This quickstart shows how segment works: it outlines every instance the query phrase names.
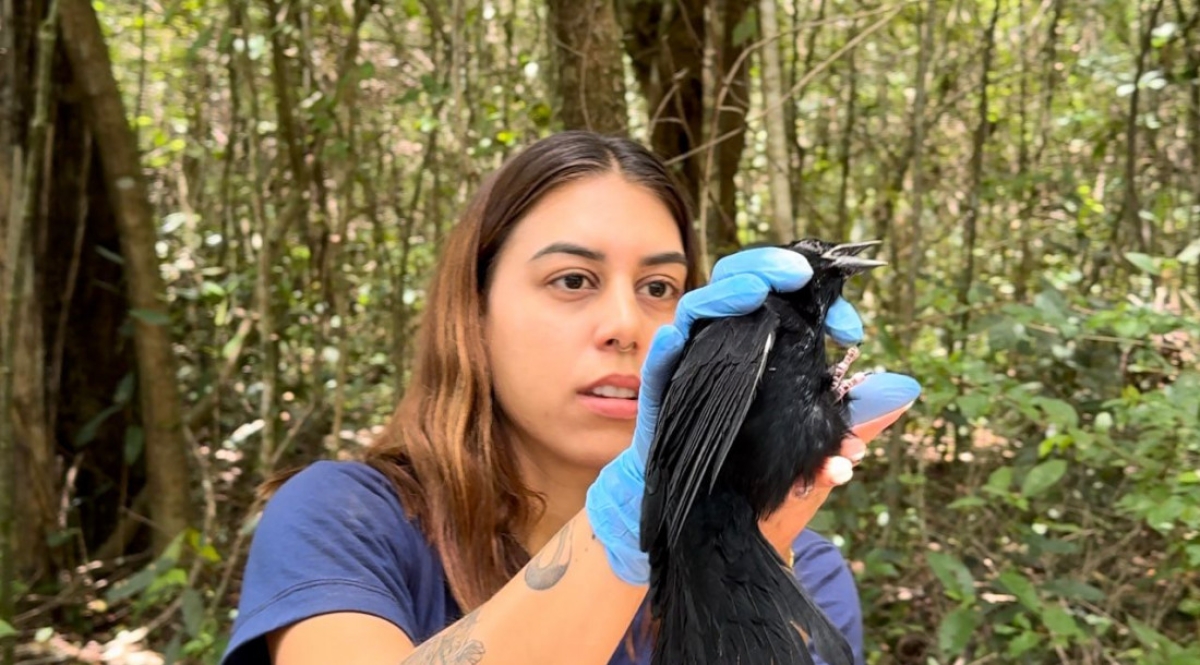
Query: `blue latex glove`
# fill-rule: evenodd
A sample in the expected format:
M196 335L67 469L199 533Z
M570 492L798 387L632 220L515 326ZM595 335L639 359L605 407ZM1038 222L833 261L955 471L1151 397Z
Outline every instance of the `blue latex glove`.
M786 292L800 289L812 278L812 268L802 254L776 247L761 247L729 255L716 263L709 284L684 294L677 307L674 323L661 327L655 334L641 372L638 416L632 445L604 467L588 491L585 505L594 534L605 547L608 559L616 575L630 584L647 584L649 579L648 556L640 550L639 533L646 460L655 429L662 396L675 363L684 346L692 324L699 319L749 314L762 305L771 290ZM852 426L861 417L879 421L894 413L898 416L919 394L917 382L900 374L873 375L850 391ZM840 345L856 344L862 340L863 328L859 315L848 302L840 298L827 314L827 333Z

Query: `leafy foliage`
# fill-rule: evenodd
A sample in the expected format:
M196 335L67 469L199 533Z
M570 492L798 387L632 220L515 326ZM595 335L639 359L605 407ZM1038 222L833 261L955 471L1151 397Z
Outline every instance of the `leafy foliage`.
M936 1L903 4L779 3L798 233L885 239L890 266L853 287L869 327L864 360L919 377L925 396L812 524L842 547L858 577L871 664L960 662L1178 664L1200 662L1200 211L1199 35L1195 3L1170 3L1149 22L1154 3L1004 2L993 35L987 32L993 4ZM156 3L95 0L151 184L170 318L132 310L127 317L172 330L195 447L197 524L150 561L135 540L102 562L74 518L81 502L115 502L123 512L138 512L138 496L123 484L145 463L144 435L137 426L104 440L107 419L135 408L135 373L103 389L113 396L74 431L62 467L117 449L116 481L76 496L64 471L65 528L49 535L59 576L27 588L21 621L0 629L49 648L58 634L127 639L136 631L170 659L215 663L225 645L244 553L257 516L252 487L276 469L350 451L370 440L404 389L427 277L445 233L485 174L517 148L555 129L543 9L540 2L284 2L178 0ZM739 237L747 243L764 237L770 205L758 56L750 58L751 112L737 183ZM646 137L656 110L641 102L628 75L632 133ZM737 45L758 41L757 12L728 27ZM996 47L982 105L981 53L990 38ZM875 20L886 24L849 52L839 50ZM918 86L930 98L923 117L912 112ZM925 22L931 26L931 52L920 48ZM122 257L98 245L93 250L119 265ZM916 80L918 59L927 58L928 77ZM118 532L119 521L89 531Z

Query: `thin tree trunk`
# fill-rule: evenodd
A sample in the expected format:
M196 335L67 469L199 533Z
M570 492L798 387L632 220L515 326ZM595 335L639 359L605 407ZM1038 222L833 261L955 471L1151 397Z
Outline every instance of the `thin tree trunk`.
M607 134L626 134L628 113L625 97L624 70L621 49L621 31L617 21L613 0L549 0L547 4L552 37L553 69L559 119L565 129L588 129Z
M1039 144L1031 162L1023 128L1021 148L1018 159L1018 170L1020 177L1025 178L1027 183L1023 212L1019 217L1021 224L1019 245L1021 257L1014 281L1014 299L1018 302L1026 302L1028 298L1029 280L1033 278L1037 262L1037 252L1035 248L1032 212L1037 204L1040 188L1030 174L1034 164L1039 163L1048 144L1054 93L1058 76L1054 67L1057 56L1057 42L1064 0L1054 0L1050 22L1047 29L1046 41L1042 49L1043 81L1044 92L1039 113ZM1022 100L1022 127L1025 121L1024 110L1026 105ZM1022 86L1026 85L1022 76ZM1023 2L1020 6L1023 12Z
M926 126L927 84L926 80L932 56L934 26L937 20L937 0L927 0L923 16L921 45L918 57L913 107L911 115L911 130L909 152L912 156L911 214L906 235L907 245L903 253L905 277L898 322L906 332L902 335L906 346L913 334L917 296L916 285L923 258L922 235L921 231L925 190L923 158Z
M1187 112L1191 158L1192 194L1191 199L1192 209L1190 238L1195 239L1200 238L1200 40L1194 39L1193 32L1197 23L1197 14L1187 22L1189 27L1184 35L1187 50L1186 71L1186 80L1190 81L1189 92L1189 103ZM1194 274L1194 294L1200 300L1200 260L1193 266ZM1177 9L1182 21L1183 11L1177 1Z
M782 75L780 56L779 32L775 10L776 0L758 0L759 18L763 42L761 54L763 70L761 78L767 110L765 118L767 129L767 164L773 213L771 226L773 233L768 239L773 243L783 242L795 235L796 221L792 207L786 125L782 93Z
M351 30L341 65L341 74L338 79L338 91L344 91L345 96L337 99L337 105L345 108L347 112L346 133L345 139L348 151L343 165L337 193L336 232L330 243L328 265L336 287L333 294L335 309L341 327L338 342L332 433L335 446L339 440L344 413L349 335L347 333L351 288L345 272L339 268L342 248L346 243L353 206L353 193L358 161L357 148L357 95L359 83L358 68L360 33L371 7L367 0L356 0Z
M1109 245L1114 256L1121 254L1122 228L1130 235L1129 239L1137 242L1137 247L1142 251L1148 251L1148 241L1139 230L1139 219L1140 203L1136 184L1138 155L1137 142L1138 127L1137 122L1140 99L1140 81L1146 69L1146 60L1152 45L1152 32L1157 26L1157 20L1165 0L1157 0L1143 24L1133 82L1134 88L1130 95L1129 108L1126 118L1125 132L1126 136L1124 176L1124 193L1120 214L1114 217L1109 240ZM1096 266L1098 280L1101 262L1097 262Z
M926 121L927 86L926 81L933 50L933 28L937 20L937 0L927 0L922 16L921 41L918 57L913 106L910 120L912 128L906 154L911 155L911 215L903 238L898 234L893 235L893 256L903 256L903 261L897 261L904 273L897 318L901 347L908 348L915 333L916 283L923 259L921 235L921 221L923 213L924 183L923 157ZM887 443L888 461L888 475L884 487L887 505L895 512L900 508L900 478L905 468L904 443L898 430L894 430ZM892 528L889 522L888 535Z
M848 206L848 191L850 178L851 156L857 111L857 85L858 77L855 54L857 50L852 50L848 55L848 75L849 81L846 102L846 114L842 133L840 149L840 179L838 201L838 216L833 238L839 241L850 238L850 226ZM855 32L856 22L851 28L851 32Z
M88 117L99 152L118 226L129 300L132 307L138 380L149 488L152 496L151 517L155 526L155 551L160 551L179 533L187 527L191 514L189 460L181 428L181 403L167 322L169 318L162 294L164 290L155 252L156 228L142 178L139 157L95 11L88 0L61 0L62 39L89 112Z
M278 23L280 9L278 0L266 0L269 14L266 19L272 54L271 73L279 126L293 178L289 196L282 212L272 224L269 216L264 214L260 220L261 247L257 264L255 290L259 321L259 340L262 345L262 389L259 415L263 422L258 468L260 474L269 474L278 455L275 448L279 445L277 403L279 368L279 346L276 334L271 272L277 250L291 225L295 222L306 219L310 193L311 175L304 157L303 137L293 112L292 84L283 36Z
M983 159L989 128L989 103L990 71L995 48L995 36L1002 0L994 0L993 12L985 33L979 90L979 103L977 121L973 139L970 167L970 187L968 209L964 218L963 241L964 260L965 264L959 280L957 298L960 310L958 342L962 342L967 337L970 318L970 291L974 281L975 252L983 175ZM956 349L955 338L951 332L949 350L953 353Z

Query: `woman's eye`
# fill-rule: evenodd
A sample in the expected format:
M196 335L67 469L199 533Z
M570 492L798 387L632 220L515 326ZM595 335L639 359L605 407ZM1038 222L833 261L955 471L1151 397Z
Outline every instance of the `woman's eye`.
M571 273L560 277L555 280L555 283L559 284L569 290L578 290L586 286L588 281L586 276L580 273Z
M671 295L675 288L671 283L661 280L648 283L645 287L649 296L656 298L663 298Z

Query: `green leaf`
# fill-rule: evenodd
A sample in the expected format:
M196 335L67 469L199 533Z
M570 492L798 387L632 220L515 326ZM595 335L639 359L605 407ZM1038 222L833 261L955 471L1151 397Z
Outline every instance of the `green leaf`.
M1013 570L1006 570L998 576L997 580L1004 588L1015 596L1021 604L1031 610L1040 611L1042 605L1035 586L1022 574Z
M122 256L101 246L97 245L95 249L98 254L119 266L125 264Z
M149 325L167 325L170 321L169 317L160 311L141 309L131 309L130 315Z
M124 458L126 465L132 465L139 458L144 446L144 430L139 426L135 425L127 428L125 433L124 446Z
M1013 478L1013 471L1012 467L1004 466L995 470L990 474L984 490L997 494L1007 494L1012 484Z
M971 420L987 414L988 410L992 403L991 397L983 392L971 392L963 395L954 401L956 405L965 418Z
M744 13L742 18L734 28L732 32L732 43L735 47L740 46L748 40L756 36L758 32L757 9L751 8Z
M1154 275L1159 275L1159 269L1153 257L1143 253L1133 252L1126 252L1124 255L1131 263L1144 272Z
M1078 637L1083 636L1074 619L1067 611L1056 605L1050 605L1045 608L1042 613L1042 620L1045 626L1057 637L1065 638Z
M1086 601L1095 603L1104 601L1107 597L1100 589L1080 581L1067 578L1061 578L1047 581L1043 586L1045 590L1049 591L1068 601Z
M181 595L181 609L185 629L190 636L195 637L199 636L204 615L204 608L202 598L197 590L189 587L185 589Z
M1048 398L1037 398L1035 402L1046 414L1052 423L1061 425L1066 428L1076 427L1078 424L1078 415L1074 407L1069 403L1063 400Z
M946 590L947 594L956 599L971 599L975 598L974 581L972 575L965 565L955 557L944 553L931 551L926 554L927 562L934 573L942 583Z
M8 623L0 618L0 639L15 635L19 633Z
M965 607L959 607L944 617L938 628L938 645L943 654L951 658L960 653L965 649L979 623L979 617L973 608Z
M1037 632L1031 631L1027 631L1012 639L1009 643L1008 650L1008 654L1012 657L1016 658L1038 646L1041 641L1041 637Z
M86 445L95 439L98 430L105 420L122 408L122 405L112 405L107 408L95 416L82 427L77 434L74 440L74 445L78 448Z
M987 502L981 498L974 496L966 496L955 500L946 506L946 508L951 510L960 509L968 509L987 505Z
M1067 462L1060 459L1053 459L1039 464L1031 469L1024 478L1022 485L1022 494L1027 497L1033 497L1047 490L1059 481L1067 471Z
M133 393L135 385L135 376L133 372L128 372L121 380L114 395L114 401L116 404L123 405L127 404Z
M1181 646L1173 642L1170 638L1135 618L1129 617L1129 627L1139 641L1150 650L1160 651L1169 654L1176 653L1182 650Z
M1182 264L1189 265L1197 262L1200 257L1200 238L1197 238L1188 245L1176 256L1176 260Z
M156 561L142 570L110 588L105 597L106 601L110 604L118 602L141 592L150 586L158 577L160 562Z

